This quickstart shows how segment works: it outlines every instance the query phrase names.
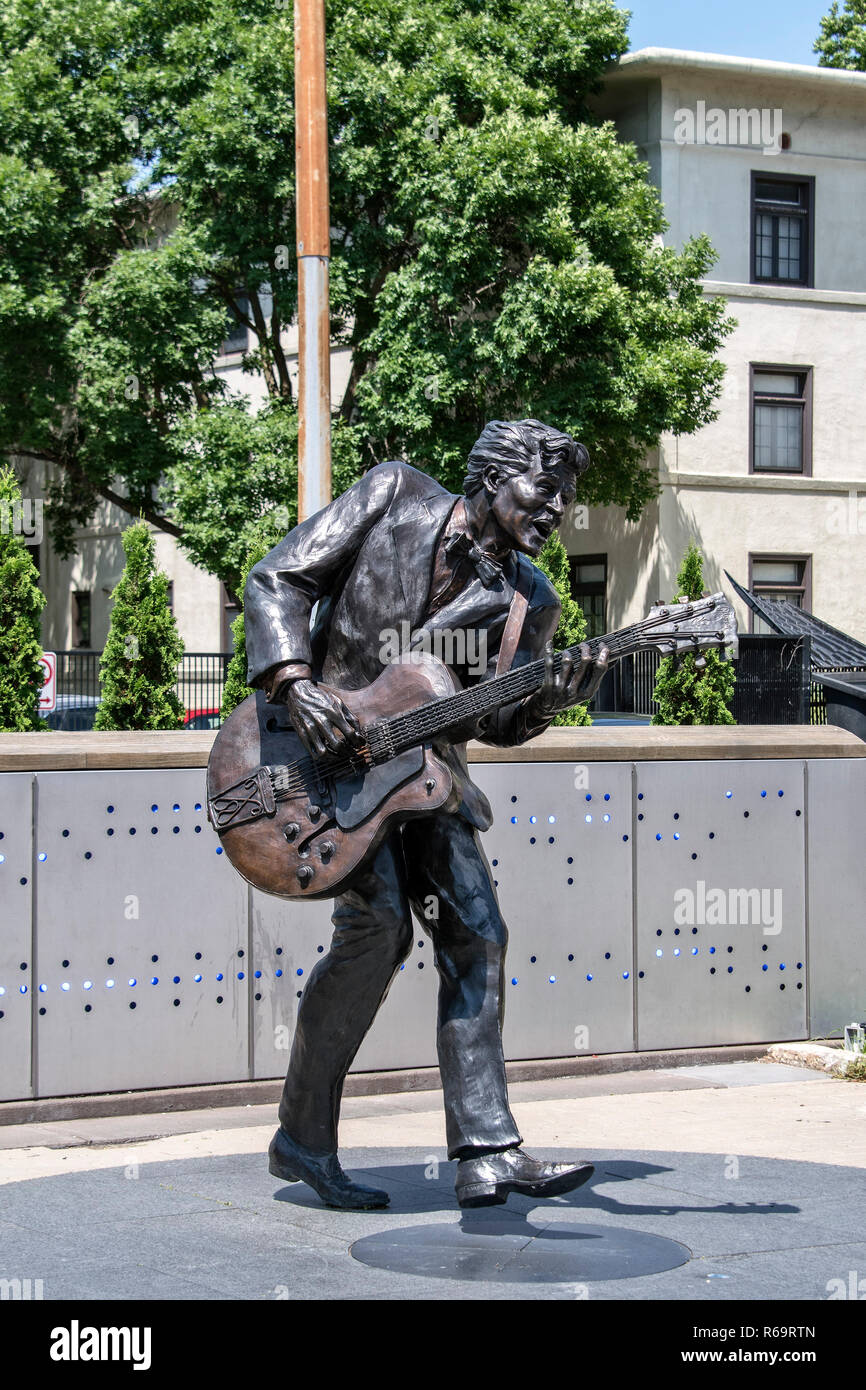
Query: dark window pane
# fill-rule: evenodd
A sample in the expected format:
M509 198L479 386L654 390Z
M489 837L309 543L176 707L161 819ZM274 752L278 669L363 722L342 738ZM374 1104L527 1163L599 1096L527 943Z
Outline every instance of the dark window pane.
M754 439L755 454L754 465L755 470L802 471L802 408L798 406L783 406L772 404L755 404Z

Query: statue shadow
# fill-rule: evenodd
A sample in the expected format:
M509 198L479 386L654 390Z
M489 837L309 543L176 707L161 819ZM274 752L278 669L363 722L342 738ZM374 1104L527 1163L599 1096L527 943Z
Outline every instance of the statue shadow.
M545 1234L548 1239L586 1238L564 1230L529 1226L528 1213L590 1210L618 1216L673 1216L681 1214L712 1214L734 1216L800 1215L802 1207L784 1202L741 1202L623 1201L596 1188L614 1181L628 1183L630 1193L635 1182L678 1171L671 1166L626 1159L596 1172L588 1184L572 1193L549 1199L510 1194L505 1204L487 1208L466 1209L461 1212L462 1229L501 1234ZM357 1168L346 1165L350 1177L365 1184L380 1186L390 1193L390 1206L375 1214L407 1214L455 1210L457 1205L453 1187L454 1164L442 1161L432 1170L427 1160L420 1163L372 1165ZM275 1200L310 1208L323 1207L316 1193L304 1183L282 1187L274 1194Z

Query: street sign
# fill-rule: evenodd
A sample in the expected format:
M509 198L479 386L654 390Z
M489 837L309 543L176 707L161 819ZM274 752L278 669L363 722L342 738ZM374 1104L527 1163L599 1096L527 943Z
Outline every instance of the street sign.
M56 670L57 660L55 652L45 652L39 661L45 672L45 678L39 700L39 711L53 711L56 706Z

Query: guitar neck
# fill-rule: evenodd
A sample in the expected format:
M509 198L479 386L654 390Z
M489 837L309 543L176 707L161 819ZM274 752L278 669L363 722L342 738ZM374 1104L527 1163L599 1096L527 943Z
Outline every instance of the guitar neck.
M388 735L396 753L414 746L525 698L540 689L545 679L545 662L543 658L514 669L506 674L434 701L387 721ZM639 648L638 634L644 629L642 623L618 632L587 640L593 658L607 645L611 663ZM580 647L574 647L554 654L554 670L559 673L564 655L580 660Z

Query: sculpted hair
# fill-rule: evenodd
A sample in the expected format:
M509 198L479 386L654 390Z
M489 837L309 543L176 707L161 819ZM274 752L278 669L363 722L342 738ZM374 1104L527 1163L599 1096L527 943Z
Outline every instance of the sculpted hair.
M533 458L540 455L544 467L563 465L573 470L577 479L590 467L590 456L585 446L564 433L533 419L505 422L495 420L488 423L470 451L464 483L465 496L471 497L482 489L484 468L493 463L505 473L513 474L527 471Z

